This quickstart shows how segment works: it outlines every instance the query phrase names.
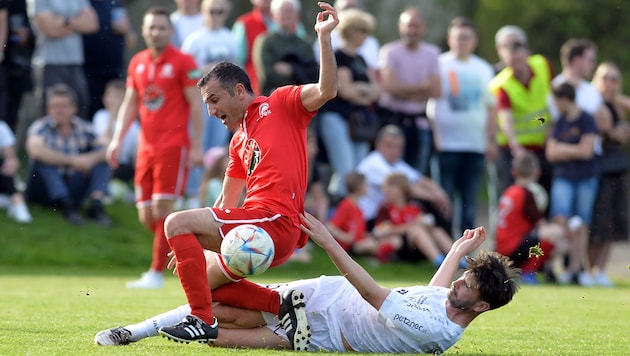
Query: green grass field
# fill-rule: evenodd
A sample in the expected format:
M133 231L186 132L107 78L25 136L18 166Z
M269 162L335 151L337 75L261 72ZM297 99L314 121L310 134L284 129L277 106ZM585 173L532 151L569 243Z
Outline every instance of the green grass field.
M153 355L189 355L201 353L215 355L279 355L294 354L289 351L242 350L236 349L212 349L200 344L177 344L161 338L154 338L124 347L99 347L92 344L94 334L102 329L135 322L185 303L185 299L177 278L168 275L164 289L149 291L125 289L125 282L137 277L150 263L150 236L136 221L134 207L115 205L108 208L116 223L116 227L107 231L90 224L83 227L74 227L42 209L34 208L35 224L19 227L0 213L0 241L3 247L0 252L0 355L93 355L108 354ZM524 286L508 306L482 315L472 323L460 341L446 353L456 355L630 355L630 282L623 280L615 289L548 286ZM428 264L394 264L380 267L363 260L365 266L384 286L400 286L427 283L433 271ZM255 281L276 282L335 273L335 269L320 249L313 248L314 259L310 265L291 263L269 271Z

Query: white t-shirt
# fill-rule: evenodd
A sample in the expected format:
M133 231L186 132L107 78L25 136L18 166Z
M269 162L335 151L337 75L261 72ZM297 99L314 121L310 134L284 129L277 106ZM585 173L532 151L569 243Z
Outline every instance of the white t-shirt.
M137 154L138 138L140 131L140 126L138 121L134 120L130 126L123 140L121 149L119 155L118 163L127 163L131 164L134 163ZM109 124L110 116L106 109L100 109L95 114L92 120L92 124L94 132L98 136L104 135L106 132Z
M442 87L442 97L437 99L430 99L427 105L427 116L435 121L434 132L440 145L440 150L448 152L467 152L484 153L486 149L486 142L488 118L488 107L496 106L496 101L489 89L489 84L495 73L489 63L475 55L471 55L466 61L457 60L453 53L447 52L439 55L439 64Z
M357 171L365 175L367 186L367 193L359 199L358 204L362 211L365 219L368 220L375 218L379 208L384 199L382 190L382 186L387 176L393 173L401 173L406 175L409 180L409 182L413 184L419 180L422 176L418 171L405 162L401 160L393 164L387 162L380 152L375 150L370 153L361 161L357 167Z
M442 353L459 340L465 329L454 323L447 317L445 305L448 289L441 287L415 286L404 288L394 288L378 311L363 299L359 293L343 276L321 276L321 278L298 281L271 287L280 291L288 289L298 289L305 294L307 319L312 333L309 351L334 351L343 352L347 351L343 345L342 334L352 349L358 352L399 353ZM277 332L278 318L271 314L263 313L269 328Z
M230 30L226 28L222 28L218 30L209 29L204 27L196 30L186 37L182 45L181 50L185 53L192 55L195 59L197 65L200 69L211 63L217 63L222 61L235 62L237 54L237 43L235 38Z
M589 82L585 80L581 80L579 85L575 88L576 92L575 101L579 108L593 116L604 102L602 97L598 90ZM557 108L555 106L552 93L550 93L547 99L550 114L553 121L556 121L560 115ZM563 74L560 74L554 78L551 83L552 87L561 84L567 80Z
M16 140L15 136L10 128L5 121L0 121L0 150L15 145L16 141Z
M174 29L173 37L171 39L171 43L175 46L180 48L187 36L196 30L203 27L203 15L200 13L191 16L182 14L178 12L173 12L170 17L170 19Z

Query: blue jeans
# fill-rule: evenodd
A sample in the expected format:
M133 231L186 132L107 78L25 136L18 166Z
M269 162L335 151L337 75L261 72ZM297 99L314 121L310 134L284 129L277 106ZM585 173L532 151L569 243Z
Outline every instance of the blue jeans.
M204 153L212 147L225 146L228 144L229 132L218 118L209 116L207 110L204 110L204 126L202 138L202 149ZM194 167L189 170L185 196L190 197L194 197L198 196L201 184L201 180L203 175L203 167Z
M329 186L329 193L340 196L345 196L347 193L345 185L345 178L347 174L356 169L359 163L369 152L369 142L363 142L353 141L350 137L346 119L336 112L327 111L319 113L319 131L322 141L325 146L329 161L332 167L334 174Z
M453 203L455 195L459 196L461 203L461 209L459 209L459 228L461 232L475 226L477 199L483 177L485 156L481 153L467 152L440 152L438 156L439 162L439 170L440 184ZM452 221L450 221L448 226L452 229Z
M433 154L433 135L431 130L418 129L417 133L418 137L417 141L418 143L418 151L416 156L415 161L412 165L414 168L424 175L430 176L430 170L429 170L431 158Z
M583 221L585 225L590 226L594 204L598 189L599 181L598 177L574 180L564 178L554 177L552 181L550 200L550 217L563 216L567 218L574 216L579 216Z
M31 162L29 178L27 184L26 194L29 200L38 203L45 205L51 205L63 201L71 202L76 208L80 208L86 197L91 195L96 192L106 193L108 184L110 177L110 169L106 162L99 163L92 168L90 172L86 175L80 172L75 172L71 174L61 174L56 166L51 165L38 162Z

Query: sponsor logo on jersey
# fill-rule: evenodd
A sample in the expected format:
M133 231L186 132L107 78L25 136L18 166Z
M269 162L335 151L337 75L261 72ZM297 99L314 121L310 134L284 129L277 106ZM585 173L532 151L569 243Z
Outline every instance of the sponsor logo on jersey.
M270 108L269 109L269 104L265 102L266 103L262 103L259 107L259 117L257 121L271 114L272 112Z

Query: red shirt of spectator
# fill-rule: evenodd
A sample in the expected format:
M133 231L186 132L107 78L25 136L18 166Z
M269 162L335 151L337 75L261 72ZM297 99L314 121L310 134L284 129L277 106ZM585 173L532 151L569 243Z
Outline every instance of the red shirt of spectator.
M523 239L535 226L538 221L543 217L537 206L533 195L529 190L519 184L514 184L507 189L502 195L500 199L498 212L499 218L496 234L496 251L508 257L520 246Z
M140 134L139 145L144 148L157 146L161 148L166 147L189 146L189 122L190 108L184 93L184 87L195 86L200 77L200 73L192 56L183 53L169 45L159 57L152 59L150 50L141 51L132 58L128 70L127 87L135 89L138 93L138 105L141 125L142 129Z
M343 231L352 233L354 236L354 240L352 243L348 243L338 240L337 241L346 251L350 251L352 244L353 244L364 239L366 228L363 214L360 208L349 198L344 198L339 204L333 215L330 219L329 222Z
M254 42L257 37L267 31L267 26L262 12L258 9L253 9L253 10L237 18L236 22L242 23L245 30L246 37L247 51L245 62L245 70L250 78L251 86L255 93L260 93L258 83L258 78L251 54Z

